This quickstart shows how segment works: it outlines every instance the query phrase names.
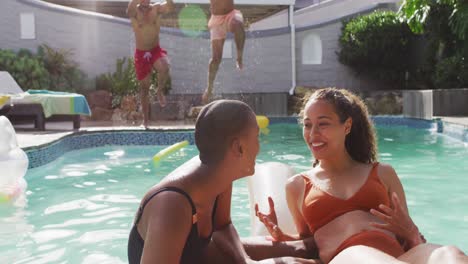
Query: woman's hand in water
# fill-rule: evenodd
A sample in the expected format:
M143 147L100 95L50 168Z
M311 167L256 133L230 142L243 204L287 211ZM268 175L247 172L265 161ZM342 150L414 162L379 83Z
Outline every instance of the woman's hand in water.
M281 241L283 237L283 233L281 229L279 228L278 223L277 216L274 207L274 203L271 197L268 197L269 209L270 212L267 214L265 214L259 211L258 204L255 204L255 213L259 220L261 222L264 224L268 231L271 235L274 241Z
M406 210L402 206L398 197L395 192L391 196L392 204L392 208L382 204L379 207L380 211L373 209L370 210L370 213L385 222L383 224L377 223L370 223L374 227L390 231L399 237L405 239L405 241L412 241L419 237L419 232L417 227L412 220Z

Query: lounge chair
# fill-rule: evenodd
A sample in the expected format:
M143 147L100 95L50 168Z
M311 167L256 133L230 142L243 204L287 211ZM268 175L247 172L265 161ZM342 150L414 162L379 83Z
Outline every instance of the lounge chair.
M72 121L74 129L80 129L80 115L92 115L88 103L83 95L72 93L56 92L45 90L29 90L25 92L21 89L9 73L0 71L0 98L8 97L9 103L0 104L0 114L6 115L12 122L17 121L34 119L35 128L41 130L45 130L45 125L46 121Z

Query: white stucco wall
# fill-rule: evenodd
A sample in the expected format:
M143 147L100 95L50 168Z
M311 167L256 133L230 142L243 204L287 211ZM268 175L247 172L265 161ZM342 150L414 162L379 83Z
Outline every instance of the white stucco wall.
M351 15L384 3L393 4L398 4L401 0L330 0L328 1L322 1L320 4L314 5L295 11L294 20L296 27L303 27L323 23L330 20ZM289 15L287 9L275 15L254 23L250 27L251 30L262 30L288 26Z
M23 48L36 52L39 45L46 44L56 49L72 50L73 54L72 58L89 77L93 77L103 73L114 72L117 58L132 57L134 48L134 38L129 20L55 5L35 0L0 0L0 48L16 50ZM291 58L290 53L291 47L289 30L278 32L268 33L256 32L247 34L244 55L244 61L245 69L241 71L237 70L235 60L236 53L234 45L226 47L232 49L233 58L223 59L215 83L218 92L227 93L256 93L260 92L287 93L291 87ZM208 64L211 54L209 34L204 30L199 37L191 37L183 34L178 30L161 28L160 41L161 46L167 50L171 65L173 93L184 94L202 93L206 87ZM35 39L21 39L20 34L20 14L25 12L34 14L35 20Z

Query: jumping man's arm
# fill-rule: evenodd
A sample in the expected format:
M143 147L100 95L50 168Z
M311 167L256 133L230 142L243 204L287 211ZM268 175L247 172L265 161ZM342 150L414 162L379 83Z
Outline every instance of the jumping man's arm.
M131 0L128 5L126 12L130 19L136 17L137 10L137 6L140 0Z
M159 14L160 13L161 13L165 14L173 12L175 8L175 4L174 3L172 0L166 0L165 2L157 4Z

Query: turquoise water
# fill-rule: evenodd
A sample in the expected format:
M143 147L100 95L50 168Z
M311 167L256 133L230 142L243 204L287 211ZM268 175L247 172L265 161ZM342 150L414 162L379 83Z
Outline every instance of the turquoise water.
M19 200L16 207L0 205L0 263L127 263L126 250L128 233L140 199L147 189L159 181L162 177L197 153L193 145L167 158L157 169L152 166L150 158L165 146L108 146L70 152L51 163L28 171L26 178L28 185L25 201ZM380 160L392 164L402 180L406 193L411 215L430 243L453 244L468 252L468 208L468 195L466 189L468 183L468 145L430 131L398 127L378 127ZM301 138L301 131L298 125L270 125L271 134L261 137L261 150L257 162L278 161L290 164L298 171L307 169L310 164L310 155ZM234 223L241 236L248 236L250 231L249 204L246 178L235 182L232 202Z

